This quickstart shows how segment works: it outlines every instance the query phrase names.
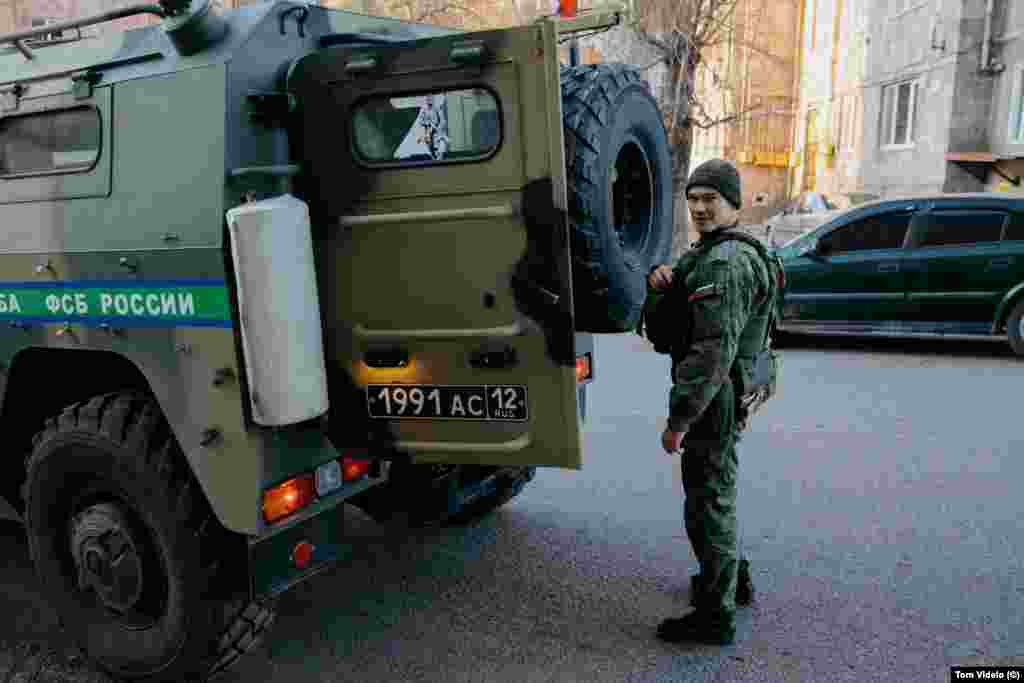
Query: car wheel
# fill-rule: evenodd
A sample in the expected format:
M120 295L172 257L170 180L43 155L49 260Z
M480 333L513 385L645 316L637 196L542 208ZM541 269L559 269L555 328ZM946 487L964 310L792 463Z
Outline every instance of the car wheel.
M226 668L258 643L273 621L272 602L250 601L244 579L236 586L226 586L232 554L246 551L243 540L221 527L198 487L161 412L151 400L134 394L107 394L67 408L36 436L25 483L26 525L32 559L47 599L51 601L68 633L90 659L117 678L167 682L200 679Z
M1020 356L1024 356L1024 298L1015 305L1009 316L1007 322L1007 334L1010 345L1014 352Z

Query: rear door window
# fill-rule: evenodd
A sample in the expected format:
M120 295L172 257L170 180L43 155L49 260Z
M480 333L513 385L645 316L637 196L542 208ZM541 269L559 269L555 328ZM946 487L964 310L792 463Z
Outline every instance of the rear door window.
M946 246L1000 241L1007 216L1006 212L986 210L937 210L928 214L923 232L916 246L923 247Z
M913 213L909 212L901 212L870 216L839 228L823 238L831 254L883 249L897 249L902 247Z
M371 98L357 105L352 114L353 140L356 156L366 166L380 166L484 160L495 152L501 140L501 121L498 100L489 89L474 88L406 96L392 96Z
M88 107L48 111L0 119L0 177L14 177L39 174L84 172L93 168L99 158L101 141L101 123L98 110Z

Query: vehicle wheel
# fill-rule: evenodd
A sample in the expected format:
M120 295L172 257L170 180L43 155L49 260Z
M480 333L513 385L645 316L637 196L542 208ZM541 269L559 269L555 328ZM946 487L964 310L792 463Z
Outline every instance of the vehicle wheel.
M567 174L576 330L587 332L620 332L635 329L646 294L646 275L652 266L667 262L671 248L673 224L671 161L663 121L653 97L635 69L621 64L581 65L561 70L561 86Z
M385 524L401 512L412 527L426 527L466 524L482 517L514 498L535 475L535 467L504 468L463 465L396 465L392 470L392 476L388 485L374 488L351 502L377 522Z
M1020 300L1015 306L1011 312L1007 320L1007 334L1010 345L1014 352L1020 356L1024 356L1024 300Z
M503 476L497 477L486 493L462 506L453 514L442 523L455 525L470 523L490 513L514 498L535 475L536 467L523 467L521 468L503 468ZM463 483L479 484L500 468L464 466Z
M231 552L245 552L241 538L221 528L186 465L183 455L158 407L146 397L123 393L103 395L67 408L35 437L25 486L27 530L32 558L45 594L57 610L62 623L87 656L117 678L174 681L201 679L226 668L258 643L273 621L272 603L236 597L247 590L229 590L226 572L217 571L235 559Z

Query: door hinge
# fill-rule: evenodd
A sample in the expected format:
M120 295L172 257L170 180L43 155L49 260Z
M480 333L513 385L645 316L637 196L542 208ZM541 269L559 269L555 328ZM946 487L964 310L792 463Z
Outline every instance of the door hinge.
M96 71L86 71L77 73L71 75L73 97L78 100L82 99L86 99L92 96L94 86L99 83L102 78L102 74Z
M21 97L24 95L29 86L22 84L15 84L10 87L0 91L0 110L7 111L14 111L18 109Z

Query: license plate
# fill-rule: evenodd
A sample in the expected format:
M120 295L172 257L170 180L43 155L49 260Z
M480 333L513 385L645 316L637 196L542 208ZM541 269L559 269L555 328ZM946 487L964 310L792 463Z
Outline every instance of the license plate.
M367 406L370 417L392 419L441 419L491 421L526 421L528 417L527 408L527 388L520 385L366 385Z

